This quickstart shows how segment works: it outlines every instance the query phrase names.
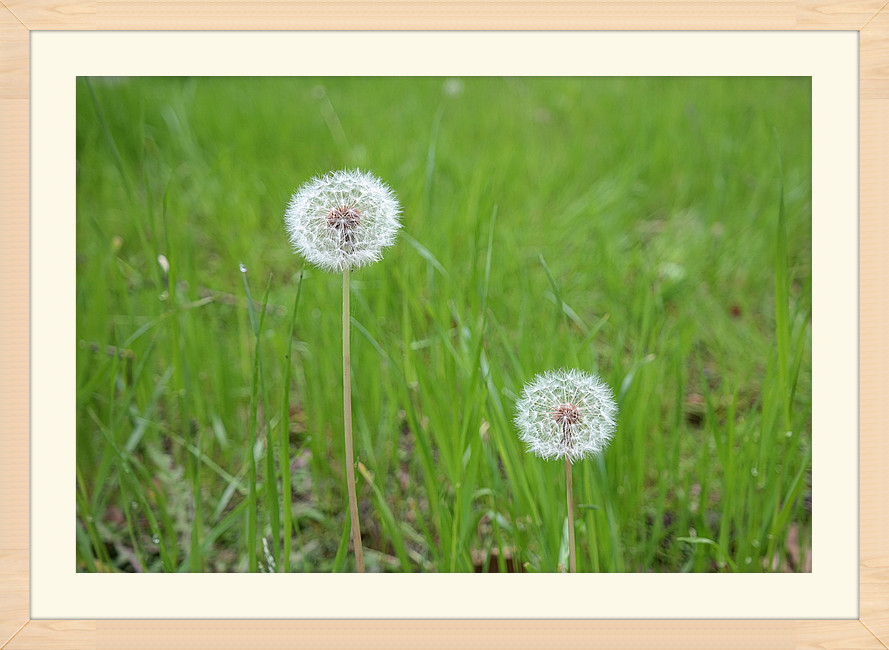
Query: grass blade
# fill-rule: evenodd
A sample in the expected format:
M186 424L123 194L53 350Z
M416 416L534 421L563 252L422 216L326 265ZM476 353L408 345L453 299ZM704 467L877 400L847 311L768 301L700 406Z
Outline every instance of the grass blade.
M258 563L256 543L257 535L257 484L255 454L258 407L259 373L260 356L259 351L259 330L252 298L246 276L247 268L241 263L240 268L247 297L247 301L250 319L257 341L254 353L253 374L251 404L248 426L247 460L248 470L247 540L248 570L254 573L258 571Z
M791 431L791 390L789 374L790 346L789 290L790 280L788 265L788 248L784 193L783 169L780 175L780 190L775 251L775 320L779 374L783 412L784 431Z
M298 280L296 294L291 314L289 330L287 340L287 353L285 357L281 422L281 445L280 462L282 474L283 516L283 557L279 565L284 573L289 573L291 568L291 552L293 528L291 498L292 498L289 424L290 420L290 393L293 341L294 333L304 274L301 270Z

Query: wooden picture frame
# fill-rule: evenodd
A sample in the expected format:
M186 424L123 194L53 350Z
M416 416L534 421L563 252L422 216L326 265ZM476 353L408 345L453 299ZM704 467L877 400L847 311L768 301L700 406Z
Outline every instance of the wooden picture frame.
M881 377L884 365L887 309L883 288L889 269L882 264L882 244L889 241L889 192L889 21L889 6L882 0L817 4L808 0L777 2L542 3L487 2L452 10L440 3L283 2L157 3L145 1L80 3L8 0L0 8L0 200L2 257L13 270L3 281L2 343L3 374L0 470L0 648L186 647L251 647L365 645L372 641L382 647L432 645L478 646L609 645L656 647L711 647L722 646L889 648L889 483L884 470L889 462L889 445L882 437ZM648 30L653 29L762 30L839 30L860 32L860 201L859 205L860 305L859 317L860 457L860 619L851 620L676 621L672 620L572 621L519 620L499 621L279 620L275 621L123 620L29 620L29 594L29 31L60 30L204 29L430 29Z

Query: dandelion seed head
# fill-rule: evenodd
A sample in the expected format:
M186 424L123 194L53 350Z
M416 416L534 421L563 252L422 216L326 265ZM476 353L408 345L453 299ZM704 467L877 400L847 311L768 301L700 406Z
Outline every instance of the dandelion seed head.
M400 228L401 207L395 195L385 183L372 174L358 170L340 170L312 179L300 187L292 196L285 213L285 225L294 249L309 262L325 270L337 271L364 266L382 258L382 251L394 243L397 232Z
M519 439L526 444L527 450L545 459L568 459L572 462L600 454L612 439L616 426L617 408L611 389L595 375L572 369L550 371L537 375L532 382L526 385L516 407L515 423L519 431Z

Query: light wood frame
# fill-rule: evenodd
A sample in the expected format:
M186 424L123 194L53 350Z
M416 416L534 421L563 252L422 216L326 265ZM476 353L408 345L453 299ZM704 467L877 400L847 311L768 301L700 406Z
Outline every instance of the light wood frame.
M0 7L0 258L7 270L0 285L0 383L0 630L0 648L227 647L409 647L450 645L459 647L598 646L677 648L718 647L889 648L889 471L889 438L886 434L889 403L882 381L889 378L889 292L889 263L882 255L889 247L889 0L790 1L750 0L653 0L648 2L537 0L492 0L470 4L423 0L288 0L253 2L234 0L166 2L142 0L1 0ZM860 305L859 309L860 469L860 616L859 620L665 621L275 621L29 620L29 34L30 30L257 29L494 29L599 30L603 29L858 30L860 47Z

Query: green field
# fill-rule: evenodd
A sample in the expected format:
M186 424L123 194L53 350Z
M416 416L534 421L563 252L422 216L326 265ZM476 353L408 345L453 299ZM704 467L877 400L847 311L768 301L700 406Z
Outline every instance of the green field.
M560 367L594 371L613 388L620 410L615 438L603 455L573 467L579 572L811 571L811 200L811 83L809 78L79 78L77 85L77 571L352 571L343 443L341 331L342 276L312 268L290 249L282 218L292 191L313 176L342 168L368 169L388 183L403 204L403 230L382 261L352 273L352 380L356 462L364 552L369 572L555 572L567 565L564 465L525 453L512 422L516 399L536 373Z

